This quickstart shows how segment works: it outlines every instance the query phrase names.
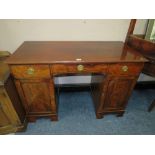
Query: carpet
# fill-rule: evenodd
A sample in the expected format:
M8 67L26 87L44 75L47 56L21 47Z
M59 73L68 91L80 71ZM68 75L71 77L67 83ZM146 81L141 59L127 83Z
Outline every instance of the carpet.
M77 92L61 92L59 99L59 112L58 110L59 118L59 122L51 122L50 119L42 118L38 119L35 123L29 123L26 132L19 132L15 135L144 135L149 135L155 134L155 108L151 113L147 112L147 110L152 101L155 97L155 90L151 89L145 90L134 90L130 99L123 117L117 117L112 114L107 115L102 119L96 119L93 105L91 95L89 91Z

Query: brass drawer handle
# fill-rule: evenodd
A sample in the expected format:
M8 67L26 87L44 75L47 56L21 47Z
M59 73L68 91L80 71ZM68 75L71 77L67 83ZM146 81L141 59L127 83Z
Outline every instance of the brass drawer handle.
M128 70L128 65L127 67L126 65L122 67L122 71L125 72L129 71Z
M77 68L78 71L83 71L84 70L84 66L82 65L78 65Z
M34 70L35 72L34 68L30 67L29 69L28 67L27 74L31 75L34 74Z

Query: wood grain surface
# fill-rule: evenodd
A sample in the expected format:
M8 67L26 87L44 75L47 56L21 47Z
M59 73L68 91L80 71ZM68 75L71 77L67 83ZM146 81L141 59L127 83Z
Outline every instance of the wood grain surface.
M6 60L6 63L11 64L30 64L61 63L93 63L114 62L133 62L146 61L141 55L134 50L128 47L128 48L124 47L124 43L122 42L110 42L96 41L98 42L92 41L61 41L57 42L57 41L30 41L28 42L24 42L15 52L11 57Z

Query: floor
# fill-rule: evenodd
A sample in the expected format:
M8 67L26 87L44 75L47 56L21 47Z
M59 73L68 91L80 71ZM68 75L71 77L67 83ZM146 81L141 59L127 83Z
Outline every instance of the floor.
M155 108L151 113L147 112L148 107L153 99L155 98L155 90L135 90L134 91L130 99L125 113L123 117L117 117L114 115L107 115L102 119L96 119L93 105L90 93L89 91L79 92L65 92L61 93L60 97L59 106L59 122L52 122L48 119L39 119L34 123L29 123L26 132L15 133L17 134L30 135L58 135L101 135L106 135L104 134L113 135L128 135L155 134Z

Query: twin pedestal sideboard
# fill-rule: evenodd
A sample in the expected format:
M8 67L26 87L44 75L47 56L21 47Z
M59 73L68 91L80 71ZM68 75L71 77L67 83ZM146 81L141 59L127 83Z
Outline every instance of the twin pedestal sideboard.
M73 75L91 75L91 92L97 118L102 118L104 114L111 113L115 113L119 116L122 116L125 110L126 105L134 87L143 67L146 60L136 51L132 49L128 46L121 42L105 42L83 41L84 42L76 41L71 42L67 41L62 42L54 41L56 42L48 41L32 41L28 42L24 42L15 52L15 53L6 60L6 63L9 64L10 70L13 77L19 95L23 105L26 112L26 116L27 120L33 122L39 117L48 117L54 121L58 120L58 107L55 89L54 80L54 76L66 75L64 76Z

